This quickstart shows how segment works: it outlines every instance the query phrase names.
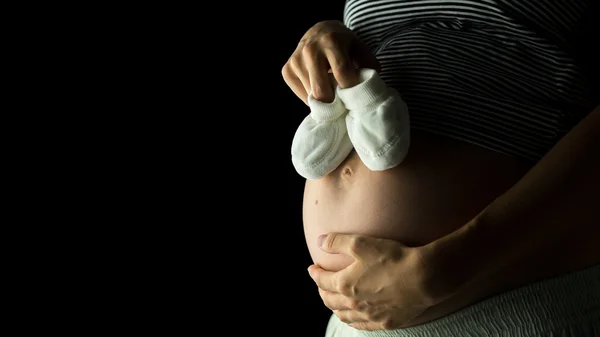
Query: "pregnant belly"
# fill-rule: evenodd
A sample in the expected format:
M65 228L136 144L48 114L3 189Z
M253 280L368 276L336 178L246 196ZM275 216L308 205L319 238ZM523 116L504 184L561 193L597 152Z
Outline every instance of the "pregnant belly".
M330 232L362 234L397 240L409 245L423 245L451 232L463 225L514 184L530 167L514 158L465 143L415 131L411 131L411 147L405 161L393 169L377 172L368 170L354 151L336 170L323 179L306 182L303 203L303 219L306 242L313 261L329 271L341 270L353 261L350 257L339 254L326 254L317 247L317 239L319 235Z

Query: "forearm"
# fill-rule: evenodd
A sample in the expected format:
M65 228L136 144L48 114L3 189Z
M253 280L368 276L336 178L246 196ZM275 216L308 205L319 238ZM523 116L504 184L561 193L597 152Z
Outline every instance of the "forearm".
M522 273L511 273L511 277L504 280L518 286L520 277L529 282L549 275L541 266L545 252L560 251L571 256L585 256L587 261L600 262L600 245L592 244L600 234L600 106L591 113L573 129L512 188L493 202L473 220L458 230L428 245L426 250L436 263L432 267L432 274L445 280L445 284L432 285L430 291L438 300L459 292L464 287L478 287L483 296L507 287L501 279L492 280L491 275L497 276L513 267L526 272ZM559 258L561 254L556 254L552 257ZM584 249L588 251L571 251ZM565 247L565 242L571 246ZM549 266L551 262L543 264Z

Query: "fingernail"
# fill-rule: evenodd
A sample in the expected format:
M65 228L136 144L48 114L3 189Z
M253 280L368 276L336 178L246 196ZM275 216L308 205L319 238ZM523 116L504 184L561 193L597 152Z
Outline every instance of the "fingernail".
M323 234L318 237L318 247L323 248L323 245L327 236L326 234Z

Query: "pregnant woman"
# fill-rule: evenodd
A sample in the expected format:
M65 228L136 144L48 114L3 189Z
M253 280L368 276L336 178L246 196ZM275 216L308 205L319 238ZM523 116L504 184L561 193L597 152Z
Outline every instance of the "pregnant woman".
M596 244L600 235L600 96L593 85L598 79L588 58L578 52L585 42L583 25L596 9L587 1L528 2L503 0L469 1L353 1L345 2L344 22L322 21L308 30L282 71L287 84L307 105L309 96L323 103L334 102L337 90L359 86L359 68L377 69L382 80L400 94L410 114L410 148L400 164L386 170L370 170L354 149L333 171L320 179L307 179L304 194L303 217L308 248L315 264L309 268L325 304L333 311L326 336L483 336L597 336L600 330L600 250Z

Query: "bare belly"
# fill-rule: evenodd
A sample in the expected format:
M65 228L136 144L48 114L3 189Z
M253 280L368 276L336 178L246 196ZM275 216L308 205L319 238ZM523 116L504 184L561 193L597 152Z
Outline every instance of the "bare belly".
M323 253L317 246L317 237L323 233L332 232L363 234L396 240L414 246L426 244L449 233L462 226L513 185L529 170L530 166L510 157L468 144L411 130L411 148L405 161L395 168L382 172L370 172L362 163L356 153L352 153L338 169L323 179L306 182L303 205L303 220L307 245L313 261L327 270L338 271L352 263L352 259L344 255ZM561 249L545 251L491 275L484 282L497 285L496 294L504 291L548 277L583 268L598 263L598 254L590 254L597 245L595 237L587 235L584 230L580 236L565 238L560 244ZM429 309L415 321L413 326L439 318L492 295L483 288L465 287L459 294ZM531 266L535 266L540 272L531 272ZM523 275L518 278L511 278L516 274Z
M492 151L443 137L412 131L410 151L404 162L392 169L380 172L374 172L367 169L354 151L335 171L323 179L306 182L303 203L303 219L306 241L313 262L328 270L341 270L353 261L345 255L324 253L317 246L317 237L323 233L334 232L363 234L397 240L409 245L421 245L426 244L459 228L485 208L491 202L518 181L530 167L516 159Z

